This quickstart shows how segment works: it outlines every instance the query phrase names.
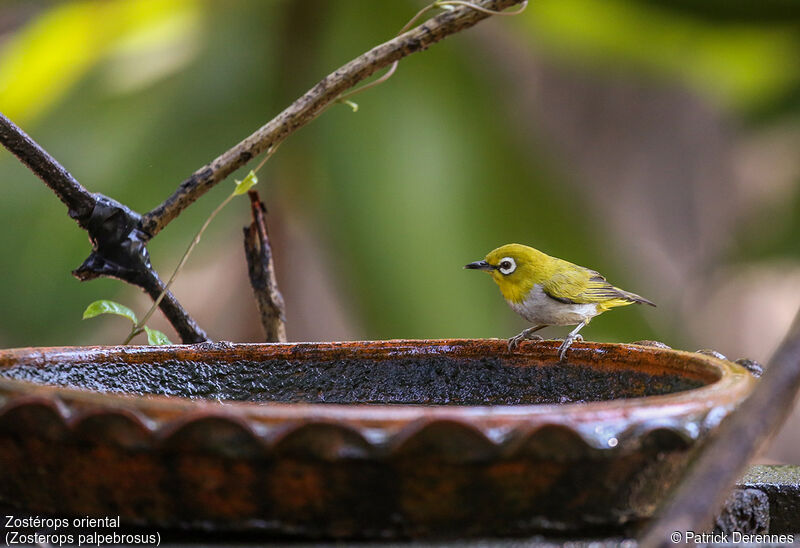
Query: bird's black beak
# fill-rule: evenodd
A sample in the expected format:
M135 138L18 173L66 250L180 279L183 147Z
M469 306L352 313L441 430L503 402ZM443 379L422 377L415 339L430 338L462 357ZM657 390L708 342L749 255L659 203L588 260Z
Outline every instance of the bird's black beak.
M492 265L491 265L484 260L473 262L464 266L465 269L474 269L487 271L491 271L496 268Z

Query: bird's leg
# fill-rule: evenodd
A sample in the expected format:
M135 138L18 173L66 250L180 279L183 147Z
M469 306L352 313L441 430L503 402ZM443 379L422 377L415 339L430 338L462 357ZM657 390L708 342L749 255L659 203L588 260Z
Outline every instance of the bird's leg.
M589 321L583 321L572 331L570 332L564 340L558 351L559 357L559 361L563 360L567 350L572 344L576 340L583 340L582 336L578 333Z
M527 340L541 340L542 337L533 333L548 326L546 325L538 325L526 329L516 336L512 337L508 340L508 347L509 351L513 351L522 341Z

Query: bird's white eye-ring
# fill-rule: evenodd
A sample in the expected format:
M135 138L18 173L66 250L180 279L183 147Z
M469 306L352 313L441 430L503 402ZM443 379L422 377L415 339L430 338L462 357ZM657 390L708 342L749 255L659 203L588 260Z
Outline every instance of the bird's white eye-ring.
M500 260L498 266L498 270L504 275L508 275L515 271L517 266L515 260L510 257L505 257Z

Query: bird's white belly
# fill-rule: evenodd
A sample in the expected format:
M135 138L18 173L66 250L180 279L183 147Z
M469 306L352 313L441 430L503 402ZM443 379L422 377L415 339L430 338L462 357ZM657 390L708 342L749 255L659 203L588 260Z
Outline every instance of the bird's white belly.
M515 311L531 323L539 325L576 325L598 314L596 304L573 304L560 302L545 294L540 284L536 284L522 303L507 302Z

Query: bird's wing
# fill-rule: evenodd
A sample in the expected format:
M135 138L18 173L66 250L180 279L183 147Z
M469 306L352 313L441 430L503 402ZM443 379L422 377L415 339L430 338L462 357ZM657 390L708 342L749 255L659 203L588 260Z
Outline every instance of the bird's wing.
M552 298L561 302L573 304L588 304L599 303L615 306L633 303L642 303L656 306L651 302L638 295L620 289L607 282L603 276L596 271L568 263L564 267L559 269L548 280L543 283L543 291Z

